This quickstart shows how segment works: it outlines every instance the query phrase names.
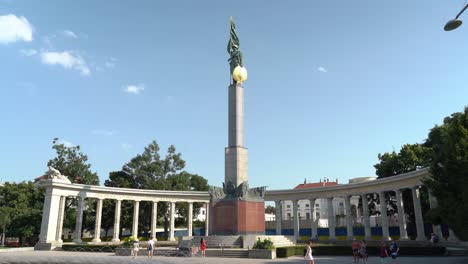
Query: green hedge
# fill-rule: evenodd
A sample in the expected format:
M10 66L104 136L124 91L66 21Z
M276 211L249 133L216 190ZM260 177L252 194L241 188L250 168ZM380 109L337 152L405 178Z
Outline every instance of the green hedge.
M67 251L76 251L95 252L111 252L115 251L116 248L121 247L117 245L92 245L82 244L80 245L62 245L62 250Z
M422 255L426 256L431 255L444 255L446 251L445 247L434 247L401 247L399 253L399 254L404 256L417 255ZM313 247L313 255L352 255L351 247L337 246L319 246L317 247ZM286 258L292 256L303 256L305 251L305 245L303 246L298 246L277 248L276 253L278 258ZM368 247L367 249L369 256L378 256L380 249L379 247Z

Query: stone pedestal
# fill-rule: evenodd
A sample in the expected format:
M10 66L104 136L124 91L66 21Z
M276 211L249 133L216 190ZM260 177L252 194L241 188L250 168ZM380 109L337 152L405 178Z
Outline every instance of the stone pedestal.
M265 232L264 201L253 201L233 199L224 199L222 200L214 201L210 203L209 227L210 231L210 235L245 235L252 234L263 235Z

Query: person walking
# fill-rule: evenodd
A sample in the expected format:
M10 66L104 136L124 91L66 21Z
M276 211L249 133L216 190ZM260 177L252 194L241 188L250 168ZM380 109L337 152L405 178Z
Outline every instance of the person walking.
M352 247L352 251L354 260L354 264L358 264L359 262L359 249L360 245L358 241L357 242L356 238L353 238L353 241L351 247Z
M314 259L312 255L312 242L313 241L309 240L306 247L306 252L304 258L307 262L305 263L310 264L314 264Z
M148 259L152 259L153 255L154 248L155 242L154 238L151 236L147 243Z
M380 262L381 264L385 264L388 262L386 261L388 256L389 256L387 248L387 244L383 241L382 240L381 244L379 256L380 256Z
M206 240L202 238L201 239L200 243L201 257L205 257L206 244Z

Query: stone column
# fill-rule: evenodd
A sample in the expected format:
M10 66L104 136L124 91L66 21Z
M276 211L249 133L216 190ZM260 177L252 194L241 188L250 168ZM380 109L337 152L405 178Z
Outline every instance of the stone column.
M42 248L50 250L52 249L52 244L56 243L57 230L56 230L60 204L61 202L61 196L59 195L53 194L52 186L46 189L44 202L43 207L43 212L42 217L41 228L38 245L35 246L38 248Z
M318 239L318 237L317 226L315 210L315 203L316 199L315 198L311 198L310 200L310 204L311 222L311 237L314 238L317 236Z
M192 237L193 229L192 230L193 220L193 202L189 202L188 205L189 205L188 210L188 217L187 221L188 227L187 226L188 232L188 236L191 237Z
M282 210L281 201L275 201L275 215L276 231L276 235L281 235L282 225Z
M404 210L403 200L402 191L400 190L395 190L396 197L397 201L398 219L399 225L400 236L399 240L408 240L407 231L406 218Z
M132 235L134 238L138 238L138 234L139 210L139 201L134 201L133 221L132 234Z
M294 233L295 241L297 241L300 239L299 228L300 228L299 225L298 208L298 200L292 200L293 204L293 219Z
M170 202L170 226L169 241L175 241L174 233L175 225L174 219L175 209L175 202Z
M438 203L436 197L434 197L433 193L428 188L429 201L430 209L434 209L438 207ZM433 233L435 233L439 238L441 240L443 239L443 235L441 230L441 226L439 225L434 225L433 223L432 227L433 229Z
M389 235L389 226L387 212L387 205L385 195L385 191L381 191L379 194L380 205L381 217L382 235L382 239L385 240L389 240L390 236Z
M335 221L335 215L333 205L333 197L328 197L327 200L328 221L329 231L329 240L336 240L335 229L336 226Z
M103 199L99 199L97 200L96 213L95 228L94 237L92 241L93 242L101 242L100 236L101 226L102 211Z
M115 213L114 220L114 224L113 237L112 242L120 242L119 236L120 228L120 220L121 204L121 200L116 200Z
M414 187L410 190L412 190L413 203L415 216L416 227L417 231L417 235L416 240L419 241L425 241L426 239L425 235L424 226L421 208L419 187Z
M372 239L371 232L369 215L368 206L368 201L366 193L361 196L362 198L362 202L363 216L364 228L365 234L365 238L366 240L370 240Z
M66 197L61 195L60 200L58 216L57 230L56 241L59 243L63 243L62 236L63 230L63 226L64 216Z
M205 212L206 210L205 217L205 236L209 236L209 215L210 217L209 212L209 203L206 203L205 206Z
M157 208L158 202L156 201L154 201L152 207L151 227L151 235L154 237L152 238L156 238L157 219Z
M449 236L447 240L447 241L454 242L458 242L460 241L451 228L449 228Z
M84 197L78 197L78 203L76 220L75 229L75 235L73 241L73 242L77 243L81 243L82 242L81 237L82 222L83 218L84 202Z
M346 220L347 234L347 240L352 240L354 236L353 231L353 226L351 217L352 217L351 207L350 202L351 197L352 196L348 195L344 197L345 213Z

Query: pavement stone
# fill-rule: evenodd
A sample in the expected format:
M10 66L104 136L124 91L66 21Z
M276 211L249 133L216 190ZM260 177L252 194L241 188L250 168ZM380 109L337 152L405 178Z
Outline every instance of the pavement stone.
M117 256L112 253L67 252L59 251L28 251L26 252L10 252L0 253L0 263L17 264L43 264L41 263L60 264L64 263L71 264L79 264L84 263L99 264L140 263L168 264L179 263L209 264L213 263L232 264L236 263L243 264L290 263L305 263L304 259L300 257L294 257L287 259L264 260L254 259L216 258L186 257L155 257L151 260L141 256L134 259L128 256ZM441 264L445 263L456 264L468 264L468 256L458 257L434 257L403 257L399 258L399 264ZM315 264L331 264L344 263L353 264L352 257L334 256L315 256ZM369 257L368 264L379 264L380 260L376 257Z

